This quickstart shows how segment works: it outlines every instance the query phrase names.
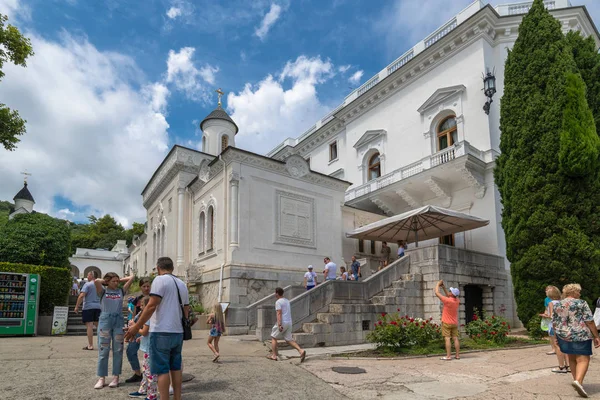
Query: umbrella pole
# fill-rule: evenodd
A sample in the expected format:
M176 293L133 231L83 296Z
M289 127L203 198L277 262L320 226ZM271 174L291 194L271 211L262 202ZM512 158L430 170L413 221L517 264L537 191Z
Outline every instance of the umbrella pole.
M416 247L418 247L418 229L416 229L415 232L416 243Z

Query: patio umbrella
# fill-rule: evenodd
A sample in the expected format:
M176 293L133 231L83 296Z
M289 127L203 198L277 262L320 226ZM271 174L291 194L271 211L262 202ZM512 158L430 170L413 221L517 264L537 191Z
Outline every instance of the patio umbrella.
M436 238L443 236L474 229L488 225L489 221L463 213L435 206L428 205L423 207L369 224L346 234L346 237L378 241L395 242L402 240L408 243L416 242L418 248L418 241Z

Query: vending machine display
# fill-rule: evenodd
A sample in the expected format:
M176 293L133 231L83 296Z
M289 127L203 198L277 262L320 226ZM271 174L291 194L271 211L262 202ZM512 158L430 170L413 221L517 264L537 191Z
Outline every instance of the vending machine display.
M37 317L39 298L39 289L40 279L38 274L19 274L3 272L0 271L0 335L35 335L37 328Z

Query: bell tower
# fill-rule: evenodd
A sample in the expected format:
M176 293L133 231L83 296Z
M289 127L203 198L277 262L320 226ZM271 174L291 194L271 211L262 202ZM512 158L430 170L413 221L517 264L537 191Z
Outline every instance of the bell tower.
M200 128L203 133L202 142L202 152L216 156L230 146L235 146L235 136L238 131L238 127L228 114L222 107L222 97L224 93L220 88L216 90L218 97L218 107L210 113L200 124Z

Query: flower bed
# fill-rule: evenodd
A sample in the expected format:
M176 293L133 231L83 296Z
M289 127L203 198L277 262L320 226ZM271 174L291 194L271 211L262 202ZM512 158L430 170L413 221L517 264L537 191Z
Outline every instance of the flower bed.
M473 320L466 325L465 330L466 334L472 339L477 342L493 342L499 344L505 343L510 332L510 325L504 317L493 315L489 316L484 312L481 319L477 314L473 315Z
M431 318L427 320L411 317L407 315L401 316L397 313L390 314L382 313L375 324L375 329L368 334L367 339L370 342L375 343L378 349L383 349L395 351L412 346L422 347L433 341L441 340L441 329L439 325L433 322Z

